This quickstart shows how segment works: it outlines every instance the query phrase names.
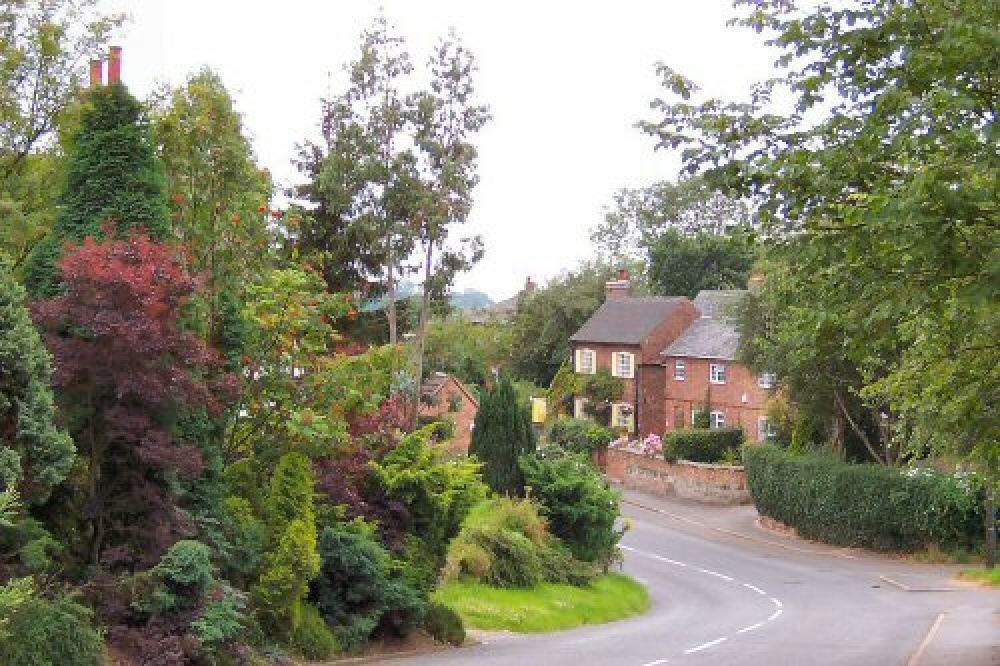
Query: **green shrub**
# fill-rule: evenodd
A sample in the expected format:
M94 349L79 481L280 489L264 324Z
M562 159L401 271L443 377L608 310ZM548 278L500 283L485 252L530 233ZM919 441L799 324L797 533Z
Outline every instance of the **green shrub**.
M428 607L423 623L424 629L437 641L457 646L464 644L466 635L464 624L460 615L448 606L437 602L431 602Z
M539 454L522 456L520 463L533 498L540 502L542 515L548 520L549 530L562 541L576 558L588 562L610 563L621 534L615 530L615 522L620 513L620 495L609 487L590 460L579 454Z
M524 535L511 530L494 527L473 527L467 531L465 538L481 547L490 554L490 566L483 582L495 587L529 588L545 580L536 545Z
M291 641L291 647L302 656L312 660L324 660L328 659L338 652L340 648L336 637L330 629L320 611L311 604L305 603L301 605L299 617Z
M593 563L585 562L575 558L569 550L559 540L553 539L549 543L539 549L538 553L544 576L547 582L568 584L576 586L587 586L595 580L598 572Z
M12 610L0 635L0 665L9 666L100 666L103 647L103 639L100 633L91 626L92 615L90 610L68 598L52 600L37 597L28 599Z
M974 550L982 544L982 492L967 480L925 471L909 471L881 466L849 464L831 457L817 456L797 456L770 446L756 446L745 449L744 456L750 492L760 512L796 529L802 536L838 545L863 547L884 551L910 551L922 549L932 544L947 550L961 549Z
M583 419L570 418L557 420L552 426L548 434L549 443L570 452L581 453L590 456L597 450L607 446L609 442L615 439L615 435L612 429L598 425L590 421Z
M373 634L374 637L402 637L407 635L420 625L425 615L428 603L427 598L421 591L402 579L394 579L389 581L384 588L383 607L379 622Z
M206 605L197 619L190 624L202 644L211 651L240 636L243 632L246 621L245 611L246 601L244 594L232 588L225 588L223 597Z
M741 427L712 429L698 428L674 431L666 434L664 440L664 457L669 461L680 459L694 462L709 463L718 463L724 460L731 460L733 455L730 451L739 452L744 442L744 432Z

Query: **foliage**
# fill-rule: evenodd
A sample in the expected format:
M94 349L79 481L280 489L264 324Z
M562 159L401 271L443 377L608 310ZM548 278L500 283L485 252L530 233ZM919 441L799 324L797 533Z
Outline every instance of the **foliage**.
M745 433L741 427L711 429L707 428L696 428L671 431L665 435L664 457L669 460L685 460L704 463L720 463L723 459L732 460L734 451L738 460L745 438Z
M397 447L386 455L383 460L371 463L373 482L382 489L387 498L407 507L406 532L411 536L407 555L411 562L411 582L422 589L429 589L442 564L449 541L457 535L463 520L474 505L486 496L488 490L479 477L480 466L472 460L444 460L444 451L430 445L436 426L432 425L408 434Z
M72 469L75 453L72 440L56 423L56 413L50 383L52 375L51 358L31 320L24 298L24 291L0 261L0 442L8 460L0 469L0 479L5 487L19 486L22 499L31 504L45 503L54 487L65 480Z
M265 554L258 583L252 590L252 600L263 628L268 635L289 643L293 642L302 621L310 581L318 575L320 568L315 524L305 519L295 519L290 522L278 538L276 544Z
M667 231L652 241L649 247L649 259L648 278L654 290L665 295L695 297L700 290L745 289L755 258L754 237L745 230L737 228L724 234L705 233L687 234L672 229Z
M228 587L222 591L221 598L216 599L205 605L197 619L191 622L191 626L202 645L212 649L217 649L230 643L244 634L246 622L245 611L245 594Z
M88 89L79 129L73 138L68 158L66 182L52 233L36 245L26 267L25 284L33 298L52 298L60 292L62 283L59 272L64 242L79 243L88 237L100 238L110 229L122 234L128 229L141 229L155 240L164 240L169 234L167 219L166 188L162 165L156 158L140 104L120 83Z
M496 386L482 393L469 448L469 455L473 456L483 464L483 478L493 492L503 495L519 496L523 494L524 479L517 462L520 456L535 450L536 443L530 417L526 407L520 404L509 380L504 376Z
M562 584L544 583L530 589L495 588L479 583L450 583L435 593L434 600L446 604L457 611L467 626L478 629L511 631L523 633L551 632L584 625L605 623L641 614L649 608L650 602L648 594L643 586L631 578L620 575L609 575L597 579L592 585L583 587Z
M994 567L990 569L971 569L965 570L960 573L960 578L971 581L975 581L993 587L1000 587L1000 567Z
M531 381L540 386L549 386L560 367L571 356L569 338L582 326L604 301L606 282L617 274L612 266L594 263L584 263L571 272L565 272L542 287L522 296L510 325L512 330L511 352L511 369L514 375Z
M301 610L301 616L295 628L290 644L298 652L310 660L327 660L340 651L340 645L336 637L327 625L327 621L317 608L311 604L303 604Z
M135 605L149 615L158 615L197 607L206 595L214 581L210 549L199 541L181 540L172 545L155 567L141 576L148 587L142 596L136 600Z
M736 228L750 228L752 221L752 211L748 204L711 188L703 178L692 177L677 182L661 181L650 186L636 189L621 189L614 196L613 204L605 209L603 223L591 231L591 240L597 249L602 260L616 265L649 258L653 247L661 244L664 238L707 238L711 236L722 237ZM687 292L667 289L662 293L682 295ZM682 266L683 271L692 270L692 266Z
M578 454L564 453L548 453L544 455L540 454L523 456L519 461L527 483L531 488L531 497L540 502L542 515L547 519L551 532L561 540L575 557L586 562L595 562L606 566L613 558L621 533L615 530L615 522L619 515L620 494L608 487L595 467L588 459Z
M36 596L19 603L6 617L6 622L0 634L0 662L8 666L61 666L67 664L83 666L101 666L104 641L102 635L92 627L92 612L69 597L52 600Z
M462 618L459 614L450 607L439 602L431 602L428 606L422 625L425 631L437 641L455 646L460 646L465 642L466 634Z
M996 72L1000 63L995 34L996 3L981 0L872 3L861 0L806 6L740 0L738 23L762 33L781 52L778 61L785 75L757 85L748 103L689 99L698 91L693 83L663 65L659 71L675 99L653 102L661 117L643 125L664 147L682 150L687 171L703 170L710 180L729 191L761 198L760 219L775 242L776 261L787 271L789 302L810 305L813 315L788 317L795 329L808 332L814 325L859 375L846 391L833 394L841 405L856 392L875 413L886 415L887 442L876 442L848 404L839 411L873 456L889 463L900 461L902 448L960 455L995 483L999 476L997 400L996 296L998 231L996 221ZM772 102L781 97L793 108L781 113Z
M179 324L180 311L197 284L169 248L135 232L126 239L98 242L91 238L70 250L61 263L65 291L58 297L37 304L35 314L57 363L54 380L85 468L79 483L89 510L79 512L85 537L86 559L98 564L107 545L118 547L114 560L155 562L175 535L187 529L180 521L173 479L193 479L203 472L203 460L198 449L174 437L169 419L182 407L204 407L218 414L219 402L232 394L233 378L222 373L207 376L219 367L219 357Z
M596 451L606 447L614 438L614 432L609 428L603 427L585 419L563 418L555 421L551 426L547 435L548 443L570 452L579 453L590 456Z
M424 351L426 374L437 371L453 375L464 383L484 386L491 377L492 368L505 368L508 363L508 355L510 330L505 326L493 321L478 325L460 314L430 320L426 331Z
M587 412L594 417L601 426L606 427L610 426L612 417L612 403L621 399L624 391L624 381L618 377L614 377L608 369L600 367L594 375L588 377L583 383L582 394L587 399L586 408Z
M915 551L933 544L943 549L961 548L971 550L982 543L983 520L981 492L971 477L959 478L924 470L902 470L874 465L853 465L825 456L796 456L767 445L746 448L744 454L749 490L760 512L796 529L803 536L839 545L858 546L887 551Z

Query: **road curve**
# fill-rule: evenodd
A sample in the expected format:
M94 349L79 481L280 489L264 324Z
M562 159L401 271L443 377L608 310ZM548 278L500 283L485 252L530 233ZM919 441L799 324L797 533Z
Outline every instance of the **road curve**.
M485 634L484 644L395 661L404 664L451 664L575 666L654 666L695 664L788 665L925 666L912 659L942 612L974 605L1000 607L1000 593L975 590L934 591L952 570L824 549L799 548L765 538L749 539L682 516L626 504L625 508L634 525L623 540L626 572L647 584L654 604L647 615L615 623L543 635ZM886 580L913 583L900 586Z

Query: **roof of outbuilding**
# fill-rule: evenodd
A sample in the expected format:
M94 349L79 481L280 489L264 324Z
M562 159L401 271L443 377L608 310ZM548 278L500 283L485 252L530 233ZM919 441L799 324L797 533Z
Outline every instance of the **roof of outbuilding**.
M687 357L713 359L735 360L740 338L738 331L732 323L723 319L718 319L703 317L692 324L669 346L660 354L665 357Z
M703 317L713 317L730 318L735 316L735 308L749 292L745 290L703 290L697 294L693 302Z
M640 344L685 300L682 296L670 298L624 298L607 300L569 340L575 342Z

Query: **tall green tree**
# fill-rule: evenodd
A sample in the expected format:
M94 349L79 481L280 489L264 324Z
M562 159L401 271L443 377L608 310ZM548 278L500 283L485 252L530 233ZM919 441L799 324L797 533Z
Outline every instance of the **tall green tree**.
M81 114L79 128L73 137L68 157L66 184L60 199L60 210L51 234L36 245L26 267L25 283L31 295L37 298L55 296L60 288L58 262L67 241L77 243L89 236L101 238L105 224L111 222L119 232L134 228L142 228L154 239L165 240L169 233L166 187L162 165L156 157L142 106L123 85L117 83L90 89L85 93L85 106Z
M527 408L521 404L510 381L505 376L496 385L481 395L480 408L476 416L468 454L477 458L483 465L483 477L493 492L501 495L524 496L524 476L518 461L522 455L535 452L536 440Z
M648 249L648 279L653 289L659 293L670 296L678 295L693 298L700 290L735 289L745 289L755 259L755 248L753 236L743 229L736 229L720 234L701 232L686 234L675 229L669 229L650 241Z
M51 358L31 320L25 301L25 292L0 261L0 480L5 488L18 488L23 499L30 504L44 503L55 486L67 478L74 464L75 448L68 434L57 425L51 382L53 370Z
M835 306L831 313L843 324L842 345L853 352L862 378L858 395L881 413L890 436L918 452L926 447L961 457L992 478L1000 480L1000 420L996 412L1000 393L997 303L998 261L996 114L998 96L997 6L992 0L903 0L881 3L852 0L803 8L789 2L763 3L741 0L737 22L766 35L769 43L780 50L784 76L758 85L748 101L690 100L698 91L694 83L662 64L659 72L674 98L653 102L660 117L642 125L665 147L683 150L686 169L701 170L721 188L761 198L760 216L783 258L794 254L792 281L819 286ZM958 379L958 391L943 390L941 378ZM789 99L792 109L783 113L771 101Z

